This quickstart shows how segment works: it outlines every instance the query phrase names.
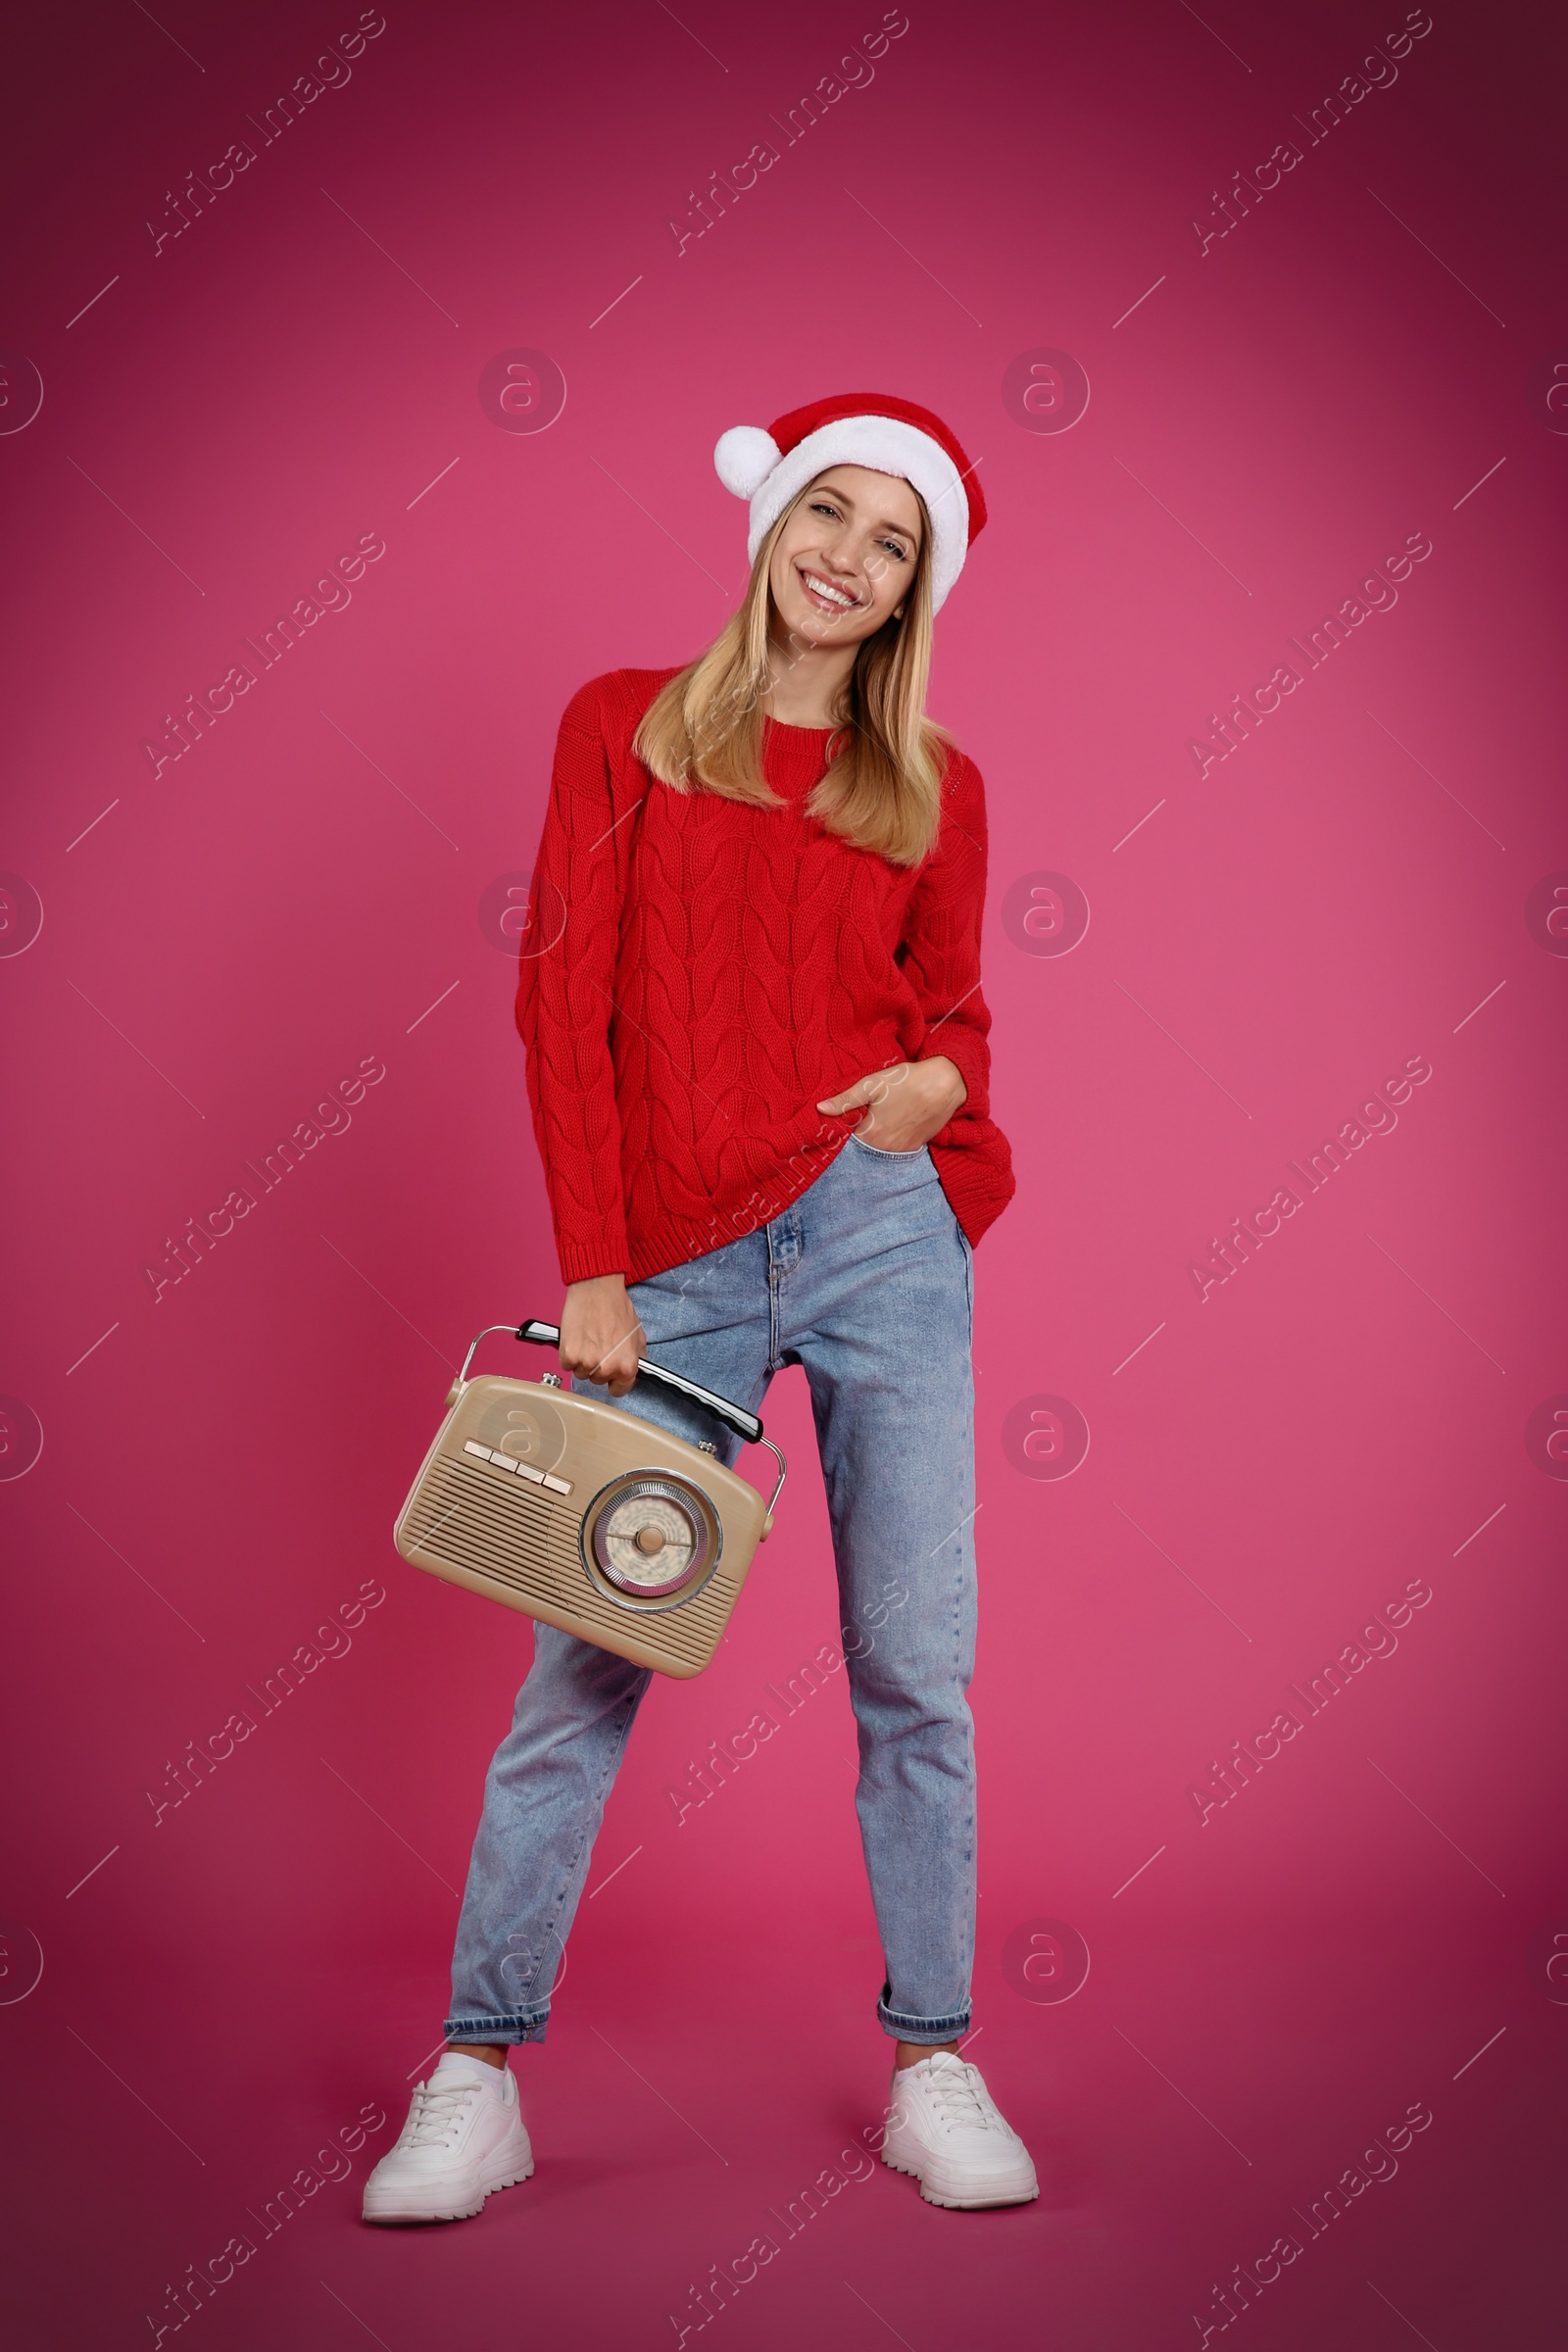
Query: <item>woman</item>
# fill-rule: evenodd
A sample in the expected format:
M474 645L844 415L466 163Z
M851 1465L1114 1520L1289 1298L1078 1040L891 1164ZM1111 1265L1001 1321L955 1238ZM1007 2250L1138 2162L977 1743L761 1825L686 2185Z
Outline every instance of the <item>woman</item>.
M857 1806L887 1969L876 2017L897 2047L881 2153L934 2203L975 2208L1037 2196L1033 2163L959 2049L970 2028L976 1857L972 1722L965 1697L974 1659L972 1248L1014 1190L1007 1143L988 1116L988 1013L978 989L986 817L979 772L923 714L933 620L985 518L983 499L954 435L926 410L882 396L846 396L723 435L714 457L724 483L751 502L748 597L707 655L678 672L615 671L580 691L564 714L516 1005L564 1285L560 1362L589 1392L735 1458L740 1443L684 1398L634 1378L645 1353L756 1410L775 1369L800 1362L809 1383L831 1520L859 1766ZM650 1672L542 1623L512 1729L493 1760L458 1931L445 2050L364 2198L369 2221L458 2219L533 2169L508 2047L541 2039L605 1800Z

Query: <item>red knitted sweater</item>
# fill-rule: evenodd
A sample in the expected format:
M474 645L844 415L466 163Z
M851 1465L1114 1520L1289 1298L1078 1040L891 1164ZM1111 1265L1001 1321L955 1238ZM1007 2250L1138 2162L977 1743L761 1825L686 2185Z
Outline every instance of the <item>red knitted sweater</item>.
M824 769L830 731L765 723L762 770L789 806L763 809L699 790L682 795L654 780L630 748L640 717L674 671L617 671L592 681L570 701L562 722L522 947L515 1019L526 1048L529 1096L565 1283L617 1271L636 1282L720 1247L779 1215L828 1165L865 1110L824 1115L814 1105L877 1069L943 1054L960 1069L968 1096L929 1147L944 1190L972 1246L1014 1192L1008 1142L989 1116L989 1014L978 986L987 835L982 777L961 753L949 760L940 835L930 858L912 869L850 846L802 813L801 803Z

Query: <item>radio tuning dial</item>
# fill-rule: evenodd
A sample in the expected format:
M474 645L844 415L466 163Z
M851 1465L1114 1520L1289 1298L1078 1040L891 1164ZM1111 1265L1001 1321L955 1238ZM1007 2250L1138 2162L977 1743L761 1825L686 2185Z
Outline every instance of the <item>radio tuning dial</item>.
M635 1475L612 1485L590 1514L583 1538L596 1569L610 1587L635 1601L665 1600L706 1580L714 1558L713 1537L701 1492L675 1477Z
M623 1495L605 1512L597 1533L601 1564L609 1578L625 1592L640 1594L666 1592L680 1583L688 1572L700 1543L700 1532L682 1501L667 1492Z

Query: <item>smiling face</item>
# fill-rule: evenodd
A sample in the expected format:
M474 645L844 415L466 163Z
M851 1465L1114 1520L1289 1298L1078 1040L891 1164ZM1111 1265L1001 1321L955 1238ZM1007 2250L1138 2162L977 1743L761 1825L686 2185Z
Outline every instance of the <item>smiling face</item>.
M767 577L781 629L806 646L838 649L859 644L900 614L914 577L921 541L921 508L914 490L904 479L848 464L832 466L814 482L788 516L773 550Z

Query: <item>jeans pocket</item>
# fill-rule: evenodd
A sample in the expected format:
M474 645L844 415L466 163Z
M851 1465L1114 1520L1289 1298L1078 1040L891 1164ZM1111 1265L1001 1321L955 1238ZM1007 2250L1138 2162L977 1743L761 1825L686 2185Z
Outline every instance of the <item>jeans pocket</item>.
M863 1141L853 1129L849 1134L848 1141L858 1146L862 1150L875 1155L895 1160L913 1161L928 1152L928 1147L924 1145L907 1152L891 1152Z

